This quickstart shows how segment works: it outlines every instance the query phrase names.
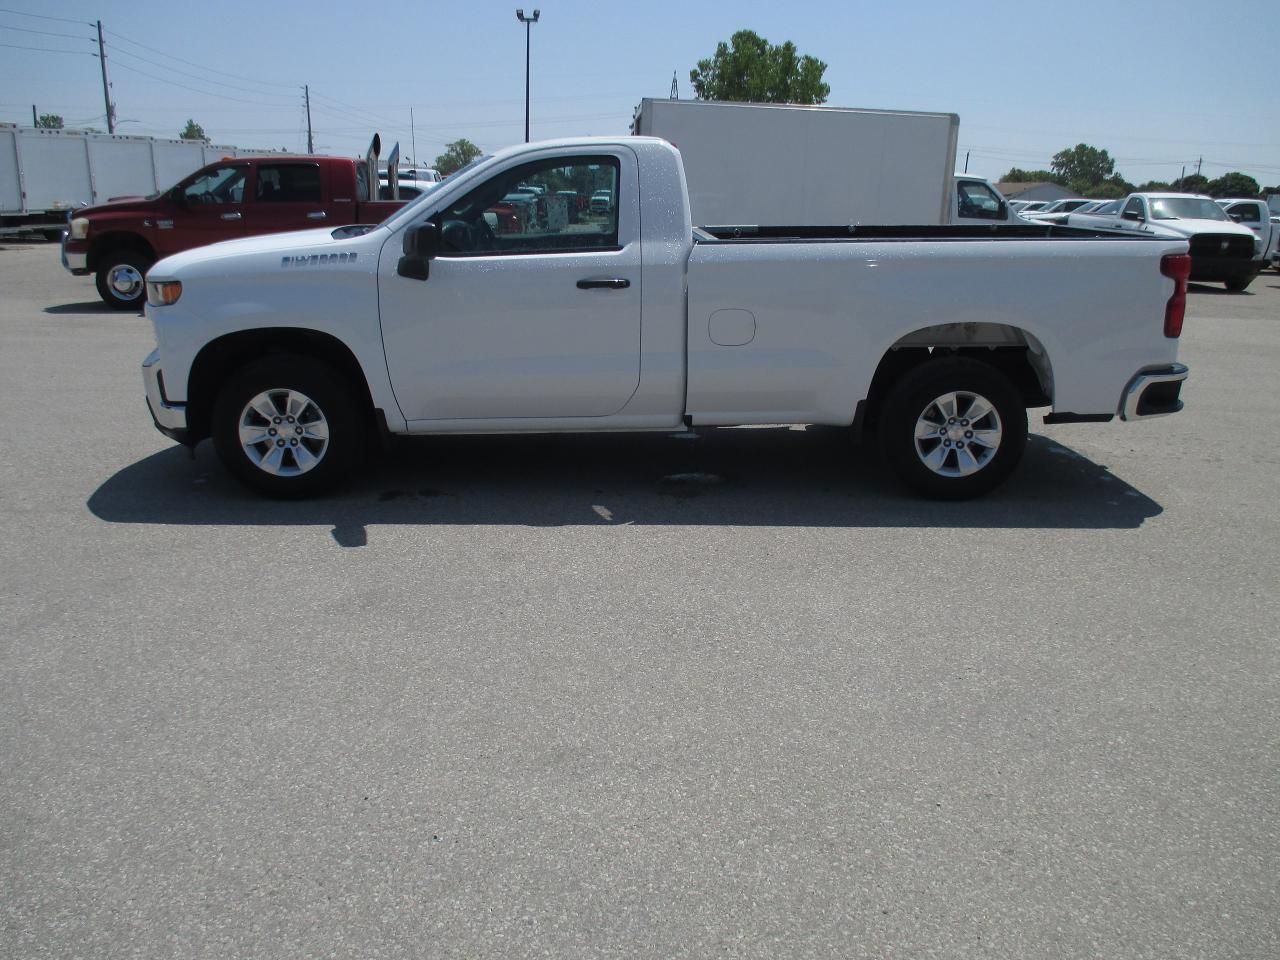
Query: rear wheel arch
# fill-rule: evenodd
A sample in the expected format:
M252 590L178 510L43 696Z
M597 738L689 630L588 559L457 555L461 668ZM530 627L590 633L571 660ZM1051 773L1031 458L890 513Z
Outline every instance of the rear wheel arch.
M271 354L286 354L313 358L325 362L343 376L363 416L374 425L374 407L367 379L358 359L348 346L335 336L312 329L284 327L240 331L219 337L202 347L192 364L188 378L186 411L193 442L210 436L213 406L223 385L241 369Z
M872 378L859 420L859 426L875 427L888 392L910 371L929 360L951 356L967 358L994 367L1012 382L1027 407L1050 405L1053 397L1053 373L1048 351L1035 336L1022 328L996 323L958 323L937 325L914 331L898 339L883 355Z

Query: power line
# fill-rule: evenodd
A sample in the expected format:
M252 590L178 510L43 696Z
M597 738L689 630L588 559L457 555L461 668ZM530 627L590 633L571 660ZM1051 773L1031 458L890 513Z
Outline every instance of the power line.
M82 21L60 17L36 14L4 8L0 8L0 13L6 13L44 20L56 21L90 26L94 26L93 22Z
M258 106L263 106L263 100L249 100L200 89L183 84L166 77L156 75L117 61L116 66L161 82L207 96ZM276 103L267 104L267 106L284 106L284 104Z
M97 55L89 51L78 51L46 48L5 43L0 43L0 46L15 49L30 50L47 53L59 53L81 55L86 55L96 57Z
M108 34L125 43L130 44L196 68L240 80L261 85L284 87L292 89L297 88L295 84L259 80L205 66L183 58L177 57L163 50L146 45L107 29Z
M0 30L10 30L27 33L63 38L91 40L90 38L72 34L38 30L13 26L5 24L0 24Z
M204 77L144 58L118 48L113 51L113 57L124 56L150 65L162 70L168 71L207 83L228 87L233 89L251 93L261 96L268 96L260 91L254 89Z

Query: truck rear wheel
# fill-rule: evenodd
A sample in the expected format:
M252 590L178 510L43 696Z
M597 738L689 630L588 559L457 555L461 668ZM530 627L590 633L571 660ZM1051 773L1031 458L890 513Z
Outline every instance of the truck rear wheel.
M880 445L887 463L908 486L929 497L950 500L969 499L986 493L1004 481L1020 461L1027 438L1026 410L1016 388L1003 373L984 363L966 358L944 357L929 360L907 372L887 394L879 424Z
M216 452L225 466L244 484L263 495L278 498L298 498L314 495L333 487L351 472L363 447L361 418L344 376L328 364L311 357L277 353L243 367L223 386L213 406L211 432Z
M1234 278L1224 281L1225 286L1228 291L1237 292L1242 292L1247 289L1254 278L1250 277L1248 278Z
M101 259L96 274L96 284L100 297L111 307L122 310L141 310L145 302L145 274L154 261L148 254L127 247L110 251Z

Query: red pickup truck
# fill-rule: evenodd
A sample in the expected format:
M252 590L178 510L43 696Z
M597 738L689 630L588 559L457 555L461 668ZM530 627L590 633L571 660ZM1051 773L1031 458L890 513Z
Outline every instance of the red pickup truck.
M124 198L76 212L63 239L62 264L74 275L95 274L98 292L105 302L118 309L140 309L145 299L144 273L158 259L190 248L251 235L363 223L378 223L404 202L371 200L368 161L331 157L273 155L258 157L229 158L198 170L167 191L145 198Z

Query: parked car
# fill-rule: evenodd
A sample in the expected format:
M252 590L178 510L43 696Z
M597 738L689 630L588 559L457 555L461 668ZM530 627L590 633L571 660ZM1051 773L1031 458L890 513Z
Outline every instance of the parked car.
M1192 259L1191 281L1221 281L1231 291L1244 291L1266 264L1261 240L1248 228L1234 222L1213 199L1203 195L1172 193L1135 193L1123 198L1117 214L1105 214L1100 210L1090 214L1068 214L1069 226L1111 229L1157 236L1185 238L1188 242Z
M1018 212L1020 215L1025 216L1030 213L1039 211L1048 205L1050 201L1019 201L1022 205Z
M370 162L336 157L272 155L260 157L228 158L195 171L171 188L148 197L120 200L76 211L63 238L62 265L74 275L95 275L98 293L110 307L139 310L145 299L144 275L156 260L194 247L247 236L325 226L329 228L380 221L404 203L370 199Z
M1265 201L1251 198L1220 199L1216 201L1232 220L1248 228L1256 234L1262 242L1262 257L1269 261L1280 245L1280 217L1273 215Z
M1177 412L1186 368L1176 362L1190 261L1185 239L1027 225L953 226L693 228L679 150L656 138L627 137L521 144L479 162L370 230L317 230L245 239L166 257L148 275L148 310L158 345L142 366L147 400L160 432L189 445L211 436L222 463L248 486L271 496L301 496L326 488L361 461L366 442L381 434L652 430L744 424L811 423L875 429L883 453L905 484L930 496L974 497L996 486L1016 467L1027 437L1027 407L1052 406L1051 422L1133 420ZM611 182L608 213L589 222L506 236L487 228L487 214L525 178L554 184L563 177Z
M591 197L590 202L590 212L594 214L604 214L609 212L613 204L613 196L611 191L602 189L594 192Z

